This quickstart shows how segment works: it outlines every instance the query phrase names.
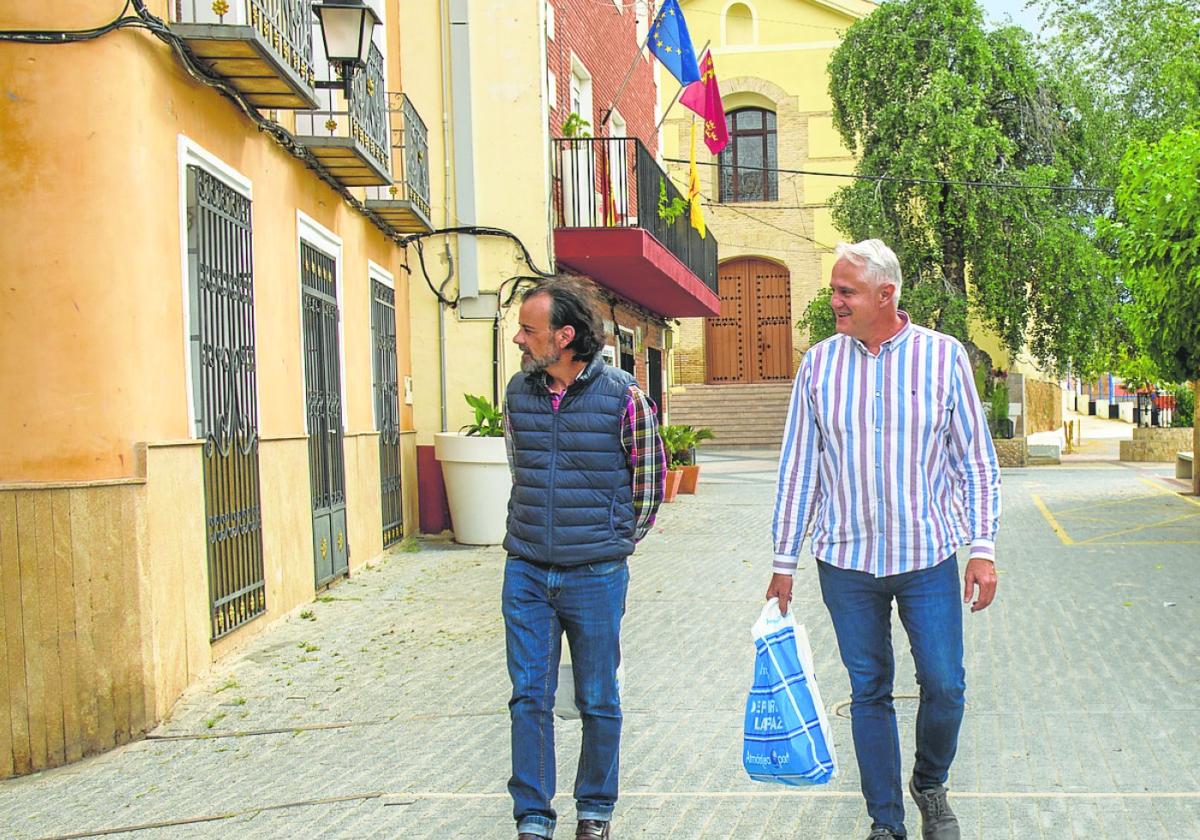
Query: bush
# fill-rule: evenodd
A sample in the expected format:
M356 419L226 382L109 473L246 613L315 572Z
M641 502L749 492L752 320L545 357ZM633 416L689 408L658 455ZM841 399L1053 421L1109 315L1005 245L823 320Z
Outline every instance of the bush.
M1175 408L1172 419L1172 427L1190 427L1194 424L1195 404L1195 392L1189 385L1183 384L1175 388L1173 392L1175 400Z

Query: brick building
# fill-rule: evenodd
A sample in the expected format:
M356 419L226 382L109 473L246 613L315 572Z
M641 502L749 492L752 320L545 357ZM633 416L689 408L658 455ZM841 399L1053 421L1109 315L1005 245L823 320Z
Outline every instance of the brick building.
M669 319L716 314L716 242L711 231L705 239L688 226L686 213L676 219L659 211L661 197L683 198L657 162L658 80L661 73L649 51L640 51L655 10L650 0L546 0L546 82L551 158L556 257L560 267L581 272L597 282L609 303L605 318L609 342L605 352L609 362L630 371L658 404L664 407L668 386ZM665 73L664 83L674 85L674 78Z

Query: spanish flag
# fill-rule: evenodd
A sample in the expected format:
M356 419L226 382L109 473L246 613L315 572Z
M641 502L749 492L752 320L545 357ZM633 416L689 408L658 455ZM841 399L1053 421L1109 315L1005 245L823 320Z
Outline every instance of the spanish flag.
M700 234L702 238L706 238L706 230L701 203L700 188L696 158L696 126L694 118L691 129L691 148L688 187L688 199L690 206L690 223Z

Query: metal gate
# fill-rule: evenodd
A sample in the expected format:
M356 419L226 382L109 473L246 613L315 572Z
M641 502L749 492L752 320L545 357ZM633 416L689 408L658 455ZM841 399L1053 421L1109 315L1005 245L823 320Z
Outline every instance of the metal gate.
M787 381L792 378L792 334L790 296L790 275L785 267L761 259L739 259L720 265L718 282L722 315L706 319L705 337L706 341L707 381L711 384L721 384Z
M403 538L403 517L401 472L398 370L394 290L381 282L372 280L372 329L374 349L374 384L376 421L379 434L383 544L386 548Z
M336 296L336 267L334 259L305 242L301 242L301 269L307 420L309 439L310 482L313 516L313 543L316 586L320 586L347 572L349 551L346 523L344 445L341 397L341 372L338 332L339 314Z
M204 440L202 449L211 632L214 641L266 611L263 565L257 423L251 209L251 201L202 169L190 165L187 169L190 349L196 412L196 435Z

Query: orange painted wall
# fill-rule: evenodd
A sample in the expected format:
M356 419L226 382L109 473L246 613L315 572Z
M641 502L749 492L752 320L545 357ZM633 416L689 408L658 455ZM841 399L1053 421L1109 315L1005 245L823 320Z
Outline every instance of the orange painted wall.
M252 180L260 432L265 437L304 435L296 212L302 210L343 239L343 312L348 427L351 433L373 429L368 258L396 276L401 377L410 371L406 282L400 250L335 192L265 135L226 98L190 79L169 49L147 33L128 29L86 43L57 46L0 44L0 110L5 136L0 148L0 338L0 481L91 480L133 476L135 443L189 438L180 235L178 135L183 134ZM41 4L12 4L0 14L0 28L89 26L99 23L94 3L60 1ZM412 429L412 407L402 405L402 424ZM165 3L150 4L156 14L166 15Z

